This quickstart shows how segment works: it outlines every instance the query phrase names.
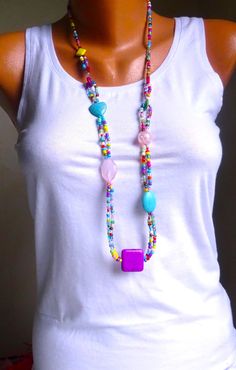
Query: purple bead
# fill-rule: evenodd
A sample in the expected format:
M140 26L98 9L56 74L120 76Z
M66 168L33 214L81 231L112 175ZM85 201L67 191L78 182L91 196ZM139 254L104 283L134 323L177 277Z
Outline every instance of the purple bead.
M143 249L123 249L121 259L122 257L122 263L121 265L122 271L129 272L138 272L143 270L144 266L144 254Z

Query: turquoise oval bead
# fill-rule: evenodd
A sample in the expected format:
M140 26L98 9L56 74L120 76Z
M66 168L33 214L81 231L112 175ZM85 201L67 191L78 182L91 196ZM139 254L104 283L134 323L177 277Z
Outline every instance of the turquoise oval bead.
M142 198L142 204L145 211L149 213L154 211L154 210L156 206L156 197L154 192L150 191L148 192L144 192Z
M98 117L102 116L106 111L107 110L107 106L105 102L96 102L92 104L89 108L90 113L95 116Z

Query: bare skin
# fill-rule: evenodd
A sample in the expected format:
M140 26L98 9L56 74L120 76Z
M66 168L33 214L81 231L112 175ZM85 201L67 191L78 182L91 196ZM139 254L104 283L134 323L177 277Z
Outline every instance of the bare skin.
M82 45L87 49L87 54L91 68L91 73L97 81L98 86L116 86L131 83L143 79L145 54L145 34L146 0L115 1L105 0L88 0L84 2L80 0L71 0L71 7ZM18 31L0 35L0 106L6 111L14 125L16 125L16 116L22 89L25 54L25 31ZM219 75L225 88L235 70L236 60L236 23L228 20L213 19L205 19L206 41L208 58L213 68ZM83 76L78 73L77 59L73 57L75 45L66 14L65 16L52 24L53 41L58 58L62 66L71 76L80 81L84 81ZM163 17L153 11L152 62L151 72L155 71L162 63L166 57L173 41L175 23L173 18ZM140 33L140 24L144 26Z

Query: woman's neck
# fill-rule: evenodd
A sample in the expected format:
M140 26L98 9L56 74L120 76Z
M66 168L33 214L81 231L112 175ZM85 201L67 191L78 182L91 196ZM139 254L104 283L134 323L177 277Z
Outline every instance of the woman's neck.
M71 0L70 2L71 10L80 38L86 40L86 43L91 43L95 44L99 47L112 48L113 51L122 51L122 47L127 48L133 44L143 44L144 42L146 26L147 6L147 0Z

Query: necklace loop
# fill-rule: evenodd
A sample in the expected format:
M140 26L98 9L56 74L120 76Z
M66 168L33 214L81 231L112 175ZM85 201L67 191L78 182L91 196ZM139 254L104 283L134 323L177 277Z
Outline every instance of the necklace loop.
M145 61L145 72L143 88L143 101L138 111L139 127L138 141L140 146L141 182L143 186L143 192L141 201L144 211L148 213L147 223L149 230L149 240L146 255L142 249L123 249L120 257L114 245L113 231L115 222L114 215L113 195L114 195L113 181L117 173L117 166L111 157L111 142L108 128L108 124L104 117L107 107L106 102L99 102L99 94L97 85L90 75L90 68L88 59L86 55L86 50L81 45L77 30L76 29L69 2L67 6L67 13L72 31L72 33L77 45L77 49L75 53L80 62L82 70L86 73L86 81L84 85L87 95L91 102L89 109L90 113L96 117L96 122L103 161L101 167L101 175L105 181L106 191L106 212L107 234L110 252L114 260L121 263L121 270L127 272L142 271L144 267L144 263L150 259L156 248L156 226L154 212L156 205L156 198L154 192L150 190L152 185L151 162L151 153L149 145L151 142L151 135L149 131L152 108L150 104L150 98L152 89L150 82L151 58L152 34L152 10L151 1L147 0L147 39Z

